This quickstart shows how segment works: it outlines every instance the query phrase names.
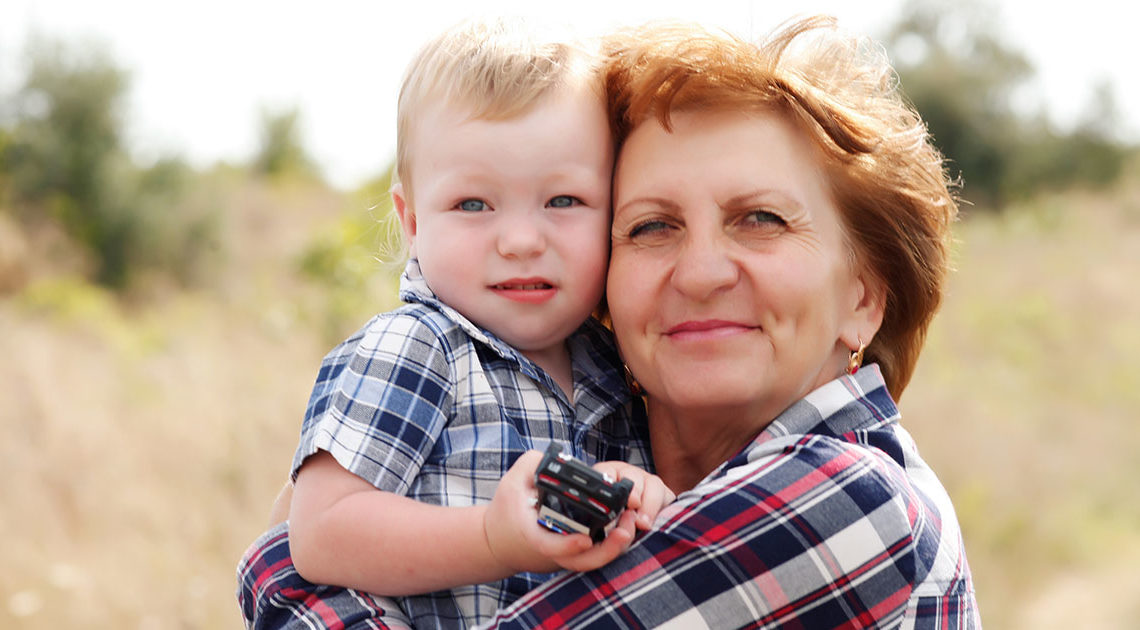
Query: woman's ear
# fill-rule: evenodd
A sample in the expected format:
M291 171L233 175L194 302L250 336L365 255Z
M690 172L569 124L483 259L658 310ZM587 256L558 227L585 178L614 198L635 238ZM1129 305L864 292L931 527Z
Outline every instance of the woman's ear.
M410 256L414 258L415 254L416 219L414 210L408 206L404 193L402 183L394 183L389 190L392 199L393 205L399 219Z
M875 275L863 270L856 274L854 280L851 310L846 323L840 331L840 340L852 351L857 350L862 345L869 345L882 324L886 300L886 288L882 281Z

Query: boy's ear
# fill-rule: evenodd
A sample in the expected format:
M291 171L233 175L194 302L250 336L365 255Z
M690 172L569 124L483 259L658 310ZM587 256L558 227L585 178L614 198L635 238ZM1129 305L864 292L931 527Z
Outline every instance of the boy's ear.
M402 183L395 183L390 189L390 193L394 207L400 222L406 243L408 244L410 256L415 257L416 218L413 209L409 208L406 201L403 189Z

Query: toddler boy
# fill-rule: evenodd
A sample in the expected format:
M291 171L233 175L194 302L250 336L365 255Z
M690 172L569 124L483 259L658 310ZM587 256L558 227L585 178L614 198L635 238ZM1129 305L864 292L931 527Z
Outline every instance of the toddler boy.
M408 69L398 106L397 177L391 193L411 257L401 281L402 308L377 316L324 359L311 397L293 465L295 484L290 513L291 553L298 572L307 580L397 597L414 625L461 627L479 622L543 581L559 566L577 569L598 567L617 555L632 538L633 519L646 528L667 492L659 480L640 471L650 465L642 414L628 392L612 337L591 315L602 298L609 245L612 142L594 56L572 44L542 42L512 23L471 23L445 33L424 48ZM552 442L589 463L609 460L608 470L636 480L635 490L622 525L597 547L585 535L560 536L537 527L534 510L517 497L495 497L498 481L526 450L544 450Z

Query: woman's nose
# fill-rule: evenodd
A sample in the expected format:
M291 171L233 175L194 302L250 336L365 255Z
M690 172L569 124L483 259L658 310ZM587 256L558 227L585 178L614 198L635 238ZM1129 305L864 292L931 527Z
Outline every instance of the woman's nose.
M536 256L544 251L546 243L546 238L539 226L529 218L512 217L504 218L498 230L497 249L500 255L507 258L522 258Z
M740 269L730 254L729 244L713 235L703 235L690 232L686 237L679 251L672 274L672 283L674 288L691 299L701 301L709 299L723 290L734 286L739 280Z

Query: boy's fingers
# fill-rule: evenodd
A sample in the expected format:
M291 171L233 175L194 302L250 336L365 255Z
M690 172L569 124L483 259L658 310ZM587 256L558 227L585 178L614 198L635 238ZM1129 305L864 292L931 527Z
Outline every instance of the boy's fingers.
M532 479L542 457L542 453L534 450L528 450L521 454L508 471L508 473L513 472L521 478Z
M609 533L603 541L592 548L589 553L596 554L596 559L602 560L595 566L600 566L615 558L623 552L633 540L635 532L636 511L626 511L619 519L618 524Z
M638 528L644 530L650 529L657 515L664 507L675 501L676 495L662 482L656 479L652 482L647 484L646 490L643 496L643 505L639 513L637 523Z
M604 566L619 556L629 545L633 539L633 513L627 512L619 523L607 536L605 540L582 553L560 559L559 564L565 568L574 571L587 571Z
M533 542L536 549L546 557L554 559L576 556L590 549L593 545L589 537L583 534L561 534L544 530L538 534Z
M651 519L655 518L662 507L668 503L667 494L668 491L663 484L651 484L647 489L643 499L643 507L642 512Z
M643 494L645 490L644 475L639 473L638 469L632 469L632 474L628 474L622 478L632 481L633 487L627 501L627 506L633 509L640 509L644 504Z

